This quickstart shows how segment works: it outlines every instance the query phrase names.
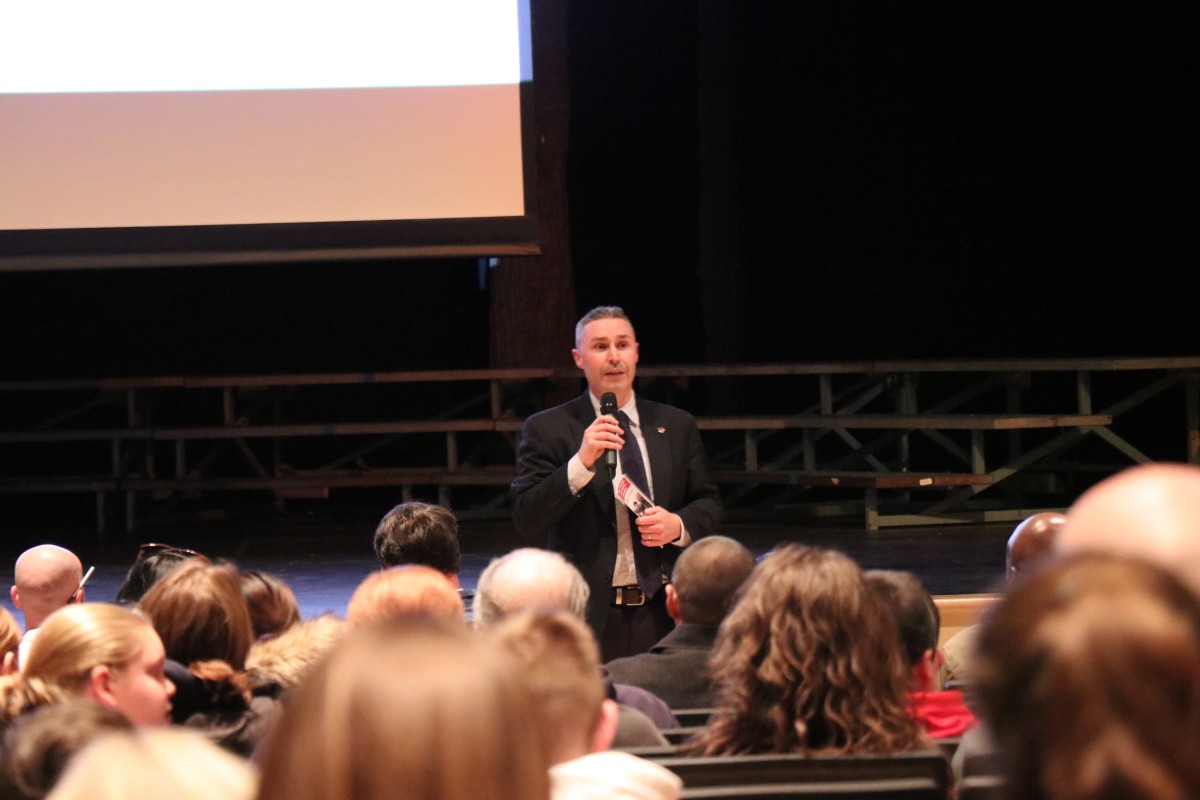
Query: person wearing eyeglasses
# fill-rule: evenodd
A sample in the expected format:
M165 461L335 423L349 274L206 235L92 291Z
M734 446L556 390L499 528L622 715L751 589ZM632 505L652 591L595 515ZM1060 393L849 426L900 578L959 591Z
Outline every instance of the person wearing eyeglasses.
M14 583L10 590L10 596L15 607L23 613L25 633L19 646L17 661L19 666L24 664L38 630L49 615L67 604L84 601L83 568L80 559L71 551L53 544L44 544L28 549L17 558L14 569Z

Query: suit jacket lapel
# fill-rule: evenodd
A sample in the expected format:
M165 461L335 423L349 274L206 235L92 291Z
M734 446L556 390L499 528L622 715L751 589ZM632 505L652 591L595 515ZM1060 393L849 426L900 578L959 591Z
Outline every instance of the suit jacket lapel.
M657 506L670 502L667 488L671 486L672 472L671 450L668 437L660 429L654 407L638 401L638 413L642 436L645 441L652 479L655 488L653 500Z

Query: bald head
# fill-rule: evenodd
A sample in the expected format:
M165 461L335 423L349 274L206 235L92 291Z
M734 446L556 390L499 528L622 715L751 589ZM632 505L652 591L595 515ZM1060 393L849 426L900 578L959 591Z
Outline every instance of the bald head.
M17 559L14 570L14 583L10 592L14 605L24 613L26 630L37 628L49 614L73 600L83 575L82 565L78 557L67 549L54 545L38 545L26 551Z
M488 625L515 612L527 610L547 612L565 610L583 619L590 591L580 571L557 553L537 548L519 548L492 561L485 569L478 582L473 608L475 621L481 625Z
M1104 551L1141 557L1176 570L1196 589L1200 591L1200 468L1182 464L1150 464L1129 468L1100 482L1086 492L1068 509L1066 522L1056 539L1056 552Z
M1015 580L1023 571L1028 572L1030 568L1049 554L1052 550L1056 539L1066 521L1065 515L1054 512L1044 512L1030 516L1017 525L1010 536L1007 544L1006 559L1006 575L1008 580Z

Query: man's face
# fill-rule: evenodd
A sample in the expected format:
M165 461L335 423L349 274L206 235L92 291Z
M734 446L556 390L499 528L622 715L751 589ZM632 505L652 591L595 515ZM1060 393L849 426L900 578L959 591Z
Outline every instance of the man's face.
M586 325L577 349L571 350L576 366L583 370L590 392L598 398L605 392L616 393L618 406L624 405L630 397L638 360L638 347L631 324L627 320L611 318L594 320Z

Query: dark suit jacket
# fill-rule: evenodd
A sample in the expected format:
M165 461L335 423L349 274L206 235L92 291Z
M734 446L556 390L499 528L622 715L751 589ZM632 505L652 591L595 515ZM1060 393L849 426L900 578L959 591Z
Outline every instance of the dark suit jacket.
M664 700L671 709L711 708L716 702L716 691L708 672L707 661L716 637L717 627L684 623L668 634L648 652L607 662L605 666L614 681L647 689Z
M517 453L517 473L511 488L514 525L519 533L536 544L560 552L581 571L591 590L586 621L600 638L607 617L617 548L614 493L601 464L597 476L576 496L569 490L566 464L578 451L585 429L597 416L586 393L574 400L528 417L523 427ZM721 510L717 489L708 479L703 445L693 416L679 409L639 398L635 401L649 460L656 504L679 515L693 540L716 532ZM670 545L659 549L668 574L681 549Z

